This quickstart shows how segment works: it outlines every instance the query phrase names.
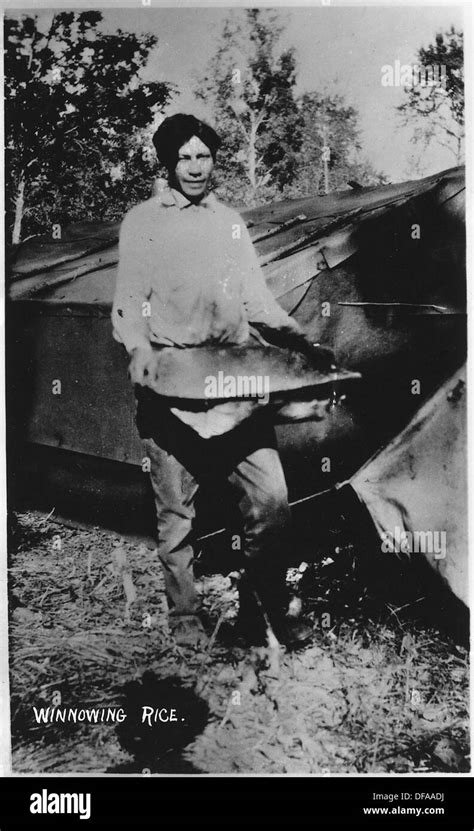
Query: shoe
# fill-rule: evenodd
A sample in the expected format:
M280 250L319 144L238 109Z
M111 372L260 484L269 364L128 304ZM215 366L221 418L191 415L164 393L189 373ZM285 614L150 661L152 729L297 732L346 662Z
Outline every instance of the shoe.
M182 615L172 619L169 623L171 633L177 645L192 648L201 649L205 648L208 642L208 638L205 630L200 618L196 615Z
M313 628L309 622L303 618L294 619L285 614L279 622L275 621L273 627L275 635L281 644L290 650L299 648L307 644L313 638Z
M266 646L268 642L266 626L263 619L249 619L238 616L235 625L224 624L219 634L219 640L224 646L233 647ZM277 640L290 651L306 645L313 638L313 628L310 623L303 618L295 619L283 614L278 621L274 620L272 627Z

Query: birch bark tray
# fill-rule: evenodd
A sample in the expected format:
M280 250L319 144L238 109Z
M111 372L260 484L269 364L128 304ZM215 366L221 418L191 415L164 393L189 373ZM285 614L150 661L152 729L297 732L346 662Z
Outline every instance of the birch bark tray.
M165 347L155 349L147 367L148 373L146 385L159 395L174 398L195 400L235 400L268 397L272 400L306 398L311 391L317 399L318 388L336 384L339 390L341 384L360 378L359 373L341 369L331 370L325 350L321 349L321 368L316 368L312 362L300 353L274 346L266 346L259 344L247 344L240 346L217 347L207 346L185 348ZM327 397L327 390L320 397Z

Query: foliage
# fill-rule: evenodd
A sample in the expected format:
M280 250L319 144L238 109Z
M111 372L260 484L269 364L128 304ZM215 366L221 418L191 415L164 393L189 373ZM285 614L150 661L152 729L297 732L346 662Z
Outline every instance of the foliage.
M349 181L355 180L363 186L386 183L384 177L375 171L371 164L361 157L361 146L358 127L358 113L353 107L347 106L342 96L310 92L300 97L298 103L302 118L302 143L297 158L297 168L295 177L290 187L285 189L285 196L301 196L308 195L346 188ZM324 148L327 148L327 166L324 162Z
M385 181L360 154L361 148L357 129L358 112L337 95L332 96L313 91L296 98L296 61L293 49L281 52L278 48L283 29L280 17L267 10L246 10L232 15L227 19L219 47L209 63L208 75L199 83L197 95L213 108L214 117L224 141L216 177L218 194L227 200L250 206L277 199L301 196L347 187L347 181L354 179L365 185L381 184ZM325 146L329 147L329 159L326 166L323 158Z
M55 222L62 224L85 218L118 218L130 204L149 194L144 191L151 179L152 163L137 138L169 100L172 90L168 84L142 82L140 72L157 40L155 36L128 34L119 30L111 36L97 29L102 17L98 11L52 13L48 31L43 31L39 17L7 18L5 25L5 103L7 227L17 243L23 225L22 236L45 232Z
M435 43L429 45L427 49L421 48L418 52L418 64L422 67L443 67L445 74L443 82L430 85L415 85L405 88L407 98L398 109L404 120L404 124L414 125L413 140L415 144L421 143L424 149L433 141L449 149L454 155L458 164L462 163L464 136L464 73L463 34L452 27L448 32L436 34Z
M218 193L225 198L249 205L275 198L293 178L296 166L296 155L301 143L301 118L295 98L296 62L293 50L279 51L278 47L283 28L274 12L261 9L247 9L235 12L227 19L218 49L210 61L206 77L201 80L196 91L198 96L212 106L216 122L224 141L217 176Z

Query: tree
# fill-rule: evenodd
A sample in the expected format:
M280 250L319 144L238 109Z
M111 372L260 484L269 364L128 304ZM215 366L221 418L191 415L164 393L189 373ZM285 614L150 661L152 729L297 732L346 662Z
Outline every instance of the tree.
M151 182L154 164L144 152L136 136L153 121L156 113L168 102L173 90L166 83L144 83L140 77L140 71L157 40L155 36L128 34L119 30L113 35L102 34L97 27L103 17L98 11L53 13L48 31L41 31L38 17L25 16L5 21L5 84L6 186L7 225L13 243L18 243L22 236L45 232L55 223L64 224L77 219L119 218L130 202L140 198L146 182Z
M224 140L217 177L217 190L222 197L248 205L254 205L275 197L293 177L296 164L296 154L301 142L301 119L295 99L296 64L293 50L279 51L278 46L283 28L274 12L262 9L237 10L226 20L220 45L210 61L207 74L198 85L196 95L212 106L219 131Z
M414 124L413 143L422 143L424 148L434 141L452 152L458 164L462 163L464 139L464 101L463 34L452 27L448 32L436 34L435 44L430 44L427 49L421 48L418 52L418 65L426 71L422 76L422 82L405 87L407 98L403 104L397 108L402 115L405 126Z
M285 196L301 196L317 193L321 194L347 187L349 181L355 180L365 186L386 183L383 175L376 172L370 163L361 157L361 149L358 126L358 112L352 107L346 105L343 98L339 95L332 96L316 92L311 92L303 94L297 101L302 119L302 142L297 158L296 174L291 185L285 189Z

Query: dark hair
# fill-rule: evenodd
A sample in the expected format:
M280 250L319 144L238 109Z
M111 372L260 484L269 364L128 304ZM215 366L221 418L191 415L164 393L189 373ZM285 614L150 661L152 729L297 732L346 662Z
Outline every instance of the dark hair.
M209 149L214 161L221 142L220 138L210 126L191 115L179 113L165 119L158 128L153 137L153 142L159 160L170 171L174 170L178 162L179 150L192 136L197 136Z

